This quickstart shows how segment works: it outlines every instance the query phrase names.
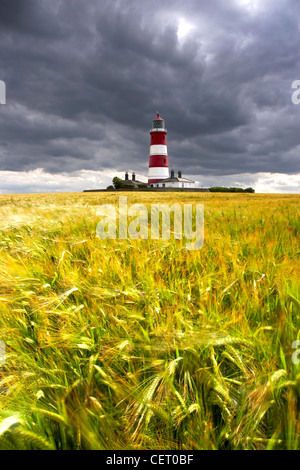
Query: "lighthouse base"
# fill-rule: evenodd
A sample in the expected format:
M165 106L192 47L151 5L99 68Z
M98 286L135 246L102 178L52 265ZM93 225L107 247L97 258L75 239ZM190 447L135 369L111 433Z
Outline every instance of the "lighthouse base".
M158 179L149 179L148 182L148 186L150 186L152 184L159 183L160 181L164 181L163 180L162 178Z
M167 178L169 177L169 171L168 167L150 167L148 173L148 185L152 184Z

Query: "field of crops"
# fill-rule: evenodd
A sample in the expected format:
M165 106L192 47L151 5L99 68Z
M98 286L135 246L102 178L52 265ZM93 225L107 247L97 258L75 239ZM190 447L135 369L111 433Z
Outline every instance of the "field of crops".
M205 240L202 250L187 251L183 240L101 240L96 236L97 208L102 203L118 204L119 195L115 193L78 193L74 194L0 195L0 339L5 345L5 354L0 363L0 449L100 449L117 450L163 449L172 450L222 449L300 449L300 361L293 341L300 340L300 240L299 195L179 193L128 193L128 203L204 203L205 217Z

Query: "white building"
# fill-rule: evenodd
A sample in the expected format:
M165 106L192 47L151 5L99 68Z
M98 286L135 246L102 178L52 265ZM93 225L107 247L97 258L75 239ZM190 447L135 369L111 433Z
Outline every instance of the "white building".
M159 181L155 183L152 183L148 186L155 188L195 188L196 186L196 182L182 177L182 171L178 171L178 175L179 176L175 177L174 170L171 170L171 176L168 178Z

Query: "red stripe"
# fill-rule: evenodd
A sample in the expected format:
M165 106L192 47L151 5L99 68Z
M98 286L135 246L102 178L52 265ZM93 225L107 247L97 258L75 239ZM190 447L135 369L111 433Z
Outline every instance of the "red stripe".
M168 156L158 155L151 155L149 161L149 167L164 167L168 168Z
M159 132L154 132L156 133L151 133L151 138L150 145L167 145L167 134Z
M151 184L156 183L163 180L165 178L160 178L162 179L148 179L148 185Z

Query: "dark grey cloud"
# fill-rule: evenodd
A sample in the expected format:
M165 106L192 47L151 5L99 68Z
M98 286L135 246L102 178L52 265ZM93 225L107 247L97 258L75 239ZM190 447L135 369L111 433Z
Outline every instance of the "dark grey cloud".
M154 5L146 0L89 1L75 0L0 0L0 78L7 83L7 105L0 107L0 171L27 171L42 168L51 173L72 172L82 170L115 170L130 168L146 174L148 161L149 127L157 109L165 117L168 129L168 145L170 165L190 175L218 176L268 172L293 174L299 172L299 116L300 108L291 103L291 83L299 78L300 48L300 4L294 0L257 0L247 2L243 0L194 0L162 2ZM185 37L178 36L178 28L183 21L193 27Z

